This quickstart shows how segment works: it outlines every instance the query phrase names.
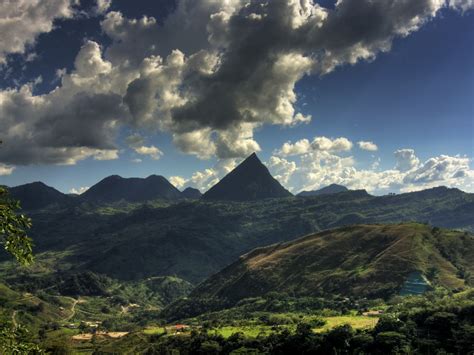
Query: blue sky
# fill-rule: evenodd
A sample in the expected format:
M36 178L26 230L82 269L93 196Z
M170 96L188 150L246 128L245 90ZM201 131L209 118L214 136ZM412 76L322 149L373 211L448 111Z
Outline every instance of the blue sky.
M21 49L0 48L0 58L5 57L0 72L0 89L5 98L0 101L0 128L5 131L3 153L0 157L0 183L12 186L40 180L64 192L90 186L107 175L118 174L126 177L159 174L171 179L178 187L197 186L204 191L254 149L283 184L294 191L317 188L336 181L353 188L365 188L373 193L402 192L443 185L474 191L474 110L472 97L474 93L474 11L446 5L435 10L429 7L425 20L414 29L408 26L409 18L393 27L409 27L407 35L380 32L376 25L355 42L364 44L363 53L370 52L370 58L359 57L353 64L347 57L356 52L355 47L338 48L337 56L320 55L320 51L335 48L330 38L341 41L337 34L325 34L326 47L296 47L290 43L282 53L272 53L288 38L268 35L268 52L254 58L238 47L230 29L222 44L206 43L209 14L228 11L230 17L245 16L237 0L231 1L233 9L220 9L212 0L207 8L182 10L175 1L146 1L82 1L80 7L63 1L69 12L62 8L41 20L52 23L51 31L32 29L32 40L24 39L26 45ZM268 108L255 103L249 109L258 115L249 119L243 114L228 119L229 111L221 108L233 100L231 107L250 99L237 93L215 101L194 81L211 82L227 62L242 63L264 60L272 65L289 53L294 56L284 69L295 76L279 77L257 65L254 69L261 81L276 89L274 97L252 84L252 76L243 84L225 83L230 92L236 87L257 87L251 97L262 95ZM200 48L221 59L210 78L192 80L185 76L176 85L176 90L190 105L176 106L169 112L153 104L163 96L162 79L143 72L143 63L153 55L166 58L172 49L179 49L187 62ZM93 117L84 120L84 129L94 138L88 139L76 132L81 129L81 113L68 117L78 107L74 100L84 92L92 106L103 99L92 100L92 95L105 95L113 102L125 102L128 106L121 111L113 107L113 114L106 106L91 110ZM75 75L97 83L110 81L116 86L125 85L122 92L105 86L89 89L91 84L75 83L69 89L67 79ZM199 21L189 17L192 10L205 24L195 24L196 40L190 41L186 32L176 34L186 21ZM136 96L139 114L134 114L127 98L135 79L153 93L137 91ZM276 103L283 94L290 98L292 93L297 94L297 101L289 101L295 112L280 116ZM15 123L25 119L27 105L45 113L25 123L25 132L16 133ZM208 117L193 100L215 104L217 108ZM347 8L346 12L358 10L368 23L380 20L370 11ZM50 144L64 129L71 145ZM326 74L322 63L329 58L339 63ZM378 149L364 150L357 144L361 141L372 142ZM327 0L324 11L344 13L344 9L333 9L333 3ZM189 129L187 123L200 135L190 141L186 139ZM311 118L310 122L298 123L296 112ZM249 34L248 41L265 37L261 31ZM156 18L156 23L139 24L143 16ZM79 51L84 52L82 70L78 70ZM127 137L139 134L139 142L131 144ZM102 110L109 110L110 119L101 119ZM390 50L379 44L381 40L390 43ZM291 150L284 151L281 146L287 141ZM303 65L290 67L302 57ZM153 108L142 114L140 110L148 105ZM31 89L28 95L20 91L27 86ZM120 80L128 75L130 79L124 85ZM174 31L173 36L166 36L167 28ZM314 16L302 19L309 25ZM294 149L294 144L299 141L302 149ZM239 75L247 67L234 69ZM356 36L355 28L346 37ZM322 20L322 30L330 20ZM57 102L65 104L56 111ZM263 14L262 23L271 14ZM36 129L46 130L36 136ZM45 104L36 103L40 96Z

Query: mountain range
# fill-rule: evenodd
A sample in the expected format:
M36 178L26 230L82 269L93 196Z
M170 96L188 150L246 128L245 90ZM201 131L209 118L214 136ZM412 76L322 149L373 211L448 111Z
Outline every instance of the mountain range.
M241 255L255 248L275 243L290 241L307 234L349 225L376 223L394 223L410 221L424 222L436 226L474 231L474 195L443 187L392 196L371 196L364 189L320 194L303 198L293 196L276 181L256 156L252 155L200 198L200 191L190 189L180 192L163 177L153 176L143 179L126 179L116 176L107 177L80 196L65 195L39 182L10 189L13 197L20 199L34 223L30 235L34 238L37 260L48 257L48 266L68 272L80 272L89 270L122 280L138 280L149 277L175 275L189 282L198 283L231 263Z

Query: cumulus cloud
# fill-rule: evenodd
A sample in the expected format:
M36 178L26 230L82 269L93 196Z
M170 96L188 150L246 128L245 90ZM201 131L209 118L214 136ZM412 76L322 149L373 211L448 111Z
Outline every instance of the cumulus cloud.
M35 96L31 84L18 88L0 91L0 131L6 132L5 147L0 153L0 162L11 165L44 163L72 164L82 159L112 157L116 148L117 130L123 126L171 133L175 145L184 152L203 158L217 157L223 159L240 158L260 149L253 132L264 125L290 126L310 122L311 116L297 110L298 96L294 86L306 75L323 75L344 64L354 64L362 60L372 60L381 52L389 51L393 40L416 31L445 7L464 9L470 7L470 1L459 0L448 2L441 0L400 1L380 0L338 1L334 9L323 8L311 0L268 1L264 0L179 0L174 12L160 24L152 17L130 19L115 10L106 13L100 26L111 41L104 55L100 44L90 41L85 42L76 57L74 70L60 73L60 85L50 93ZM28 44L33 43L38 33L51 31L54 19L74 16L70 0L21 1L0 4L0 61L8 53L23 53ZM332 139L321 137L304 149L305 142L287 147L288 155L302 154L303 149L313 152L343 152L352 149L352 143L344 138ZM110 1L97 0L97 10L108 12ZM155 147L142 145L148 153Z
M277 156L271 156L268 162L267 161L267 166L272 175L281 183L285 185L288 185L290 179L297 170L296 163ZM290 191L292 190L292 187L289 187Z
M352 189L365 189L370 192L380 194L391 192L402 192L418 190L443 185L459 188L466 191L474 191L474 170L470 168L471 161L468 157L440 155L421 162L413 149L400 149L394 152L395 168L386 170L379 170L380 158L375 161L369 168L361 169L354 157L347 155L342 147L348 148L348 143L333 145L336 140L317 139L322 137L317 137L313 140L321 144L312 144L308 139L301 139L295 143L287 142L279 149L275 151L267 164L270 170L283 185L295 192L302 190L314 190L335 183L347 186ZM345 142L345 140L339 138L339 142ZM315 145L319 149L314 149ZM333 149L335 145L338 149Z
M238 161L235 159L222 159L217 162L212 168L208 168L203 170L194 172L190 178L186 178L181 176L174 176L170 177L170 181L175 187L180 188L193 187L205 192L217 183L222 178L230 172L236 167Z
M420 162L413 149L401 149L394 152L394 153L396 160L396 169L400 171L409 171L419 166Z
M70 189L69 193L74 194L80 195L81 194L85 192L90 188L88 187L80 187L78 188L74 188Z
M370 141L359 141L357 143L360 149L367 151L376 151L378 150L378 146L374 143Z
M320 137L315 137L311 143L308 139L303 139L299 140L294 143L288 142L284 143L280 149L275 152L276 154L284 156L302 155L308 153L312 151L329 152L346 152L352 150L353 143L348 139L344 137L333 139L322 136Z
M13 172L15 168L12 166L10 166L0 163L0 176L9 175L11 175Z
M285 156L299 155L307 153L311 148L311 145L308 139L303 139L294 143L288 142L284 143L280 149L278 154Z
M156 147L152 145L153 146L142 146L134 148L135 152L138 154L142 155L146 155L155 160L159 160L163 153L161 150Z
M132 150L134 150L136 154L148 156L154 160L159 160L164 153L160 149L153 145L149 146L144 145L145 141L143 137L136 133L131 135L126 138L126 142ZM140 161L135 160L136 163L141 162L139 158Z
M107 12L107 11L110 7L112 3L112 0L97 0L95 11L98 14L103 14Z
M180 189L186 184L187 180L184 178L180 176L171 176L169 179L170 183L176 187L176 188Z
M474 8L474 0L449 0L449 4L452 8L463 11L464 12L470 10Z
M17 0L15 1L0 1L0 33L2 34L0 38L0 64L5 64L7 55L14 53L24 54L27 49L33 45L39 34L49 32L53 29L55 19L70 18L74 15L73 7L75 0Z

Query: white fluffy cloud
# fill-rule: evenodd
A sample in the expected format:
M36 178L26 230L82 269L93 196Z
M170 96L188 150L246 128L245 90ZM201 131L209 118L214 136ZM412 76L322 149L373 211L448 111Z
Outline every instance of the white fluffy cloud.
M466 191L474 191L474 170L470 168L471 161L468 157L442 155L431 158L422 163L413 149L400 149L394 152L395 168L379 171L380 159L376 160L368 169L359 169L356 159L344 153L349 146L344 138L339 138L339 143L335 145L336 140L331 140L324 137L317 137L313 140L320 144L312 144L306 139L301 139L295 143L287 142L280 149L276 151L267 164L270 170L282 184L296 192L303 190L313 190L335 183L344 185L352 189L364 189L373 193L401 192L417 190L443 185L460 188ZM315 145L319 149L314 149Z
M464 12L474 8L474 0L449 0L449 4L452 8L456 9L461 10Z
M420 162L413 149L401 149L394 152L394 153L396 160L396 169L400 171L409 171L419 166Z
M164 153L160 149L153 145L149 146L144 145L145 141L143 137L137 133L131 135L126 138L126 142L133 151L138 154L148 156L154 160L158 160L162 157ZM138 159L134 159L134 162L138 163L142 160Z
M293 187L288 185L291 178L296 171L297 170L296 163L277 156L271 156L268 162L267 161L267 166L272 175L282 184L287 185L291 192L292 189L293 191Z
M53 29L54 19L71 18L74 13L73 7L75 0L22 0L8 1L0 1L0 64L5 64L7 55L13 53L24 54L28 46L32 46L39 34L49 32Z
M107 12L107 11L110 7L112 3L112 0L95 0L97 1L95 10L97 14L103 14Z
M15 168L11 166L10 166L0 163L0 176L9 175L11 175Z
M288 142L284 143L280 149L274 153L284 156L289 156L300 155L308 153L312 151L327 152L346 152L351 150L353 145L351 141L344 137L337 138L333 139L322 136L320 137L315 137L311 143L308 139L303 139L299 140L294 143Z
M215 164L213 168L205 169L201 171L195 171L190 178L186 178L181 176L174 176L170 177L170 182L178 188L193 187L198 189L203 192L207 191L210 188L216 184L222 178L236 167L237 163L237 159L222 159Z
M176 187L176 188L180 189L186 184L187 180L184 178L180 176L171 176L169 179L170 183Z
M85 192L90 188L88 187L80 187L78 188L74 188L70 189L69 193L74 194L80 195L81 194Z
M367 151L376 151L378 150L378 146L374 143L370 141L359 141L357 143L360 149Z
M143 146L135 147L134 149L136 153L142 155L146 155L153 159L154 160L159 160L163 153L161 150L156 147L152 145L153 146Z
M0 162L9 166L31 164L73 164L85 158L105 159L117 157L117 132L122 126L170 133L176 146L184 152L203 158L217 157L221 159L241 158L261 148L254 137L254 130L267 124L289 126L310 122L311 117L297 110L298 96L295 89L296 83L306 75L323 75L344 64L354 64L361 60L373 60L378 53L389 51L394 38L409 35L435 16L443 8L448 6L466 11L472 4L472 0L452 0L449 4L442 0L398 1L338 1L335 9L327 9L310 0L267 1L263 0L179 0L174 12L161 23L149 16L131 20L118 11L107 12L100 25L112 42L104 54L99 43L86 41L76 56L74 69L68 73L61 70L59 86L48 94L34 95L34 83L17 88L0 91L0 127L5 143L0 153ZM23 53L39 33L52 31L54 19L73 17L73 0L19 0L0 4L0 62L9 53ZM287 143L285 156L321 152L334 153L351 151L352 143L344 138L319 137L308 145L307 141ZM104 13L109 10L110 0L97 0L97 12ZM141 145L141 151L153 157L159 154L156 147Z

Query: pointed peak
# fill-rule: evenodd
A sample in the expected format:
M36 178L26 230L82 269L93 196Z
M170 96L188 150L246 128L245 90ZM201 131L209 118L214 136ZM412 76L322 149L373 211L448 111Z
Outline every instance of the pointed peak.
M277 180L272 177L268 169L260 160L254 152L209 190L204 195L204 199L215 200L229 200L242 201L292 196L290 192L285 189Z
M244 159L240 165L244 165L244 166L249 164L260 165L264 165L255 152Z

